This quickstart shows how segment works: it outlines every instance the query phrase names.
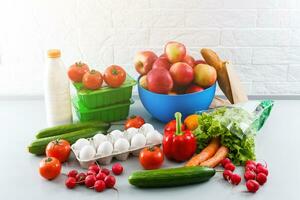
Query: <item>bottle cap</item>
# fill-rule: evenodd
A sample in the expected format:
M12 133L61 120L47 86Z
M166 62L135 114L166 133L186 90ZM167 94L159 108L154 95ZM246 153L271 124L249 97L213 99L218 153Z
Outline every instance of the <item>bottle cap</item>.
M61 55L61 53L59 49L50 49L49 51L48 49L47 55L48 53L48 58L59 58Z

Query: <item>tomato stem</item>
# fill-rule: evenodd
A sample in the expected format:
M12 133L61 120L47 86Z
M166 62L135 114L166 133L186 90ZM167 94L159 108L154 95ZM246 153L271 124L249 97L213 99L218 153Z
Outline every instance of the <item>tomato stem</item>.
M83 65L84 64L80 61L75 63L77 67L82 67Z
M90 74L95 74L97 71L93 69L90 71Z
M155 147L157 146L151 146L147 149L151 152L155 151Z
M118 71L116 67L115 66L112 70L112 74L114 75L118 75Z
M50 158L49 156L46 160L45 158L45 162L51 162L52 160L51 156Z

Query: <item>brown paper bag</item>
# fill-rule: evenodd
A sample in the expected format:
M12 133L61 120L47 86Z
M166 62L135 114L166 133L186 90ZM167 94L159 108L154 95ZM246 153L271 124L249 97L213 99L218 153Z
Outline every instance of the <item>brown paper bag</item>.
M248 101L248 98L244 88L235 70L234 70L230 64L226 63L226 65L225 65L229 81L229 83L231 91L231 95L233 99L233 104L240 103Z
M222 84L227 84L224 88L229 88L226 93L229 94L225 96L229 99L230 97L234 103L232 104L244 102L248 101L248 98L244 89L236 72L232 67L230 64L226 63L224 72L227 73L228 78L228 82L227 83L223 81ZM222 97L215 97L212 102L210 106L210 108L212 108L229 105L232 103L229 100L221 98ZM220 81L218 81L219 83L220 85Z
M233 104L248 101L248 98L244 89L236 72L235 71L228 62L224 61L222 61L216 53L210 49L205 49L205 48L201 50L201 53L206 63L212 66L216 69L217 73L217 80L220 88L223 92L229 101L227 101L221 98L215 98L212 103L211 106L217 106L228 105L228 103L232 103Z

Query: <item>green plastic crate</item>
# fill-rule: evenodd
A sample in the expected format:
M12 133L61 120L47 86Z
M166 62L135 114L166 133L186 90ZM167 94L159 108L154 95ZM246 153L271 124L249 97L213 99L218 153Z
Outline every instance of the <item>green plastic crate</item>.
M78 97L74 96L72 100L73 105L75 109L76 114L80 121L101 120L106 122L110 122L122 120L126 119L129 113L129 111L130 105L134 103L131 99L126 102L121 103L105 107L98 108L94 109L90 109L84 106Z
M73 84L77 91L77 95L80 100L85 107L90 108L94 108L105 107L110 105L114 105L118 103L125 102L129 101L132 95L132 89L136 82L134 79L127 74L125 82L118 88L111 88L107 86L104 86L100 89L96 90L92 90L86 89L84 88L82 83L75 83Z

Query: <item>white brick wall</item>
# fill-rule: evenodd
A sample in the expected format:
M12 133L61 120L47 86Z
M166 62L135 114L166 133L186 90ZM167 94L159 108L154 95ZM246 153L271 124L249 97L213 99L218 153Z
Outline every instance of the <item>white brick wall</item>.
M113 63L123 65L132 76L138 77L132 65L133 57L138 50L149 49L161 54L163 45L170 40L175 40L185 43L190 54L196 58L200 59L199 48L208 47L218 52L221 57L230 61L239 74L249 94L300 94L300 0L162 0L90 0L86 1L74 0L26 0L0 0L0 75L0 95L11 95L15 94L36 95L42 94L42 89L45 51L50 48L61 48L66 66L81 59L86 62L93 68L101 70Z

